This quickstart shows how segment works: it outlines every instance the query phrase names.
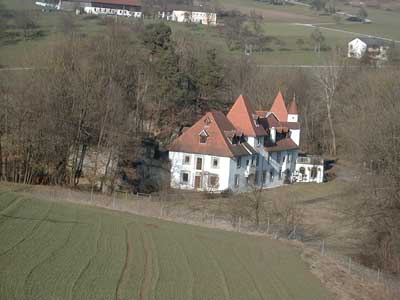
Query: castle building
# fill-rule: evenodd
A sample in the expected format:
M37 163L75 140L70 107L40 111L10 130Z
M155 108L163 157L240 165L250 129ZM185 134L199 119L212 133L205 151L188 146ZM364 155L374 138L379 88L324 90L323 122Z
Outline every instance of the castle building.
M169 157L171 164L171 188L205 191L213 192L229 190L235 192L247 191L254 188L266 188L278 186L292 182L292 176L295 170L299 150L300 138L300 125L298 121L298 111L295 98L287 108L281 92L279 92L270 110L266 111L255 111L250 103L244 96L240 95L226 116L220 111L210 111L173 141L169 147Z

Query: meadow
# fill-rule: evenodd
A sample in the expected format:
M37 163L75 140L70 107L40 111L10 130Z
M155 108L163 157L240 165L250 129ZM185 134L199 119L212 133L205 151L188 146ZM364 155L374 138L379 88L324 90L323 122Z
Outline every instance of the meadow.
M235 9L247 14L254 10L263 17L262 25L265 35L271 38L272 42L266 45L267 50L260 53L254 53L253 58L256 63L264 65L275 64L279 65L294 64L321 64L330 51L323 51L320 56L314 53L310 35L315 28L298 25L299 24L319 24L320 26L365 34L375 35L393 39L400 39L399 31L397 29L400 25L399 13L368 8L369 18L374 22L370 24L360 24L348 22L342 19L338 22L331 16L321 15L308 7L297 5L272 5L252 0L217 0L216 5L225 9ZM57 12L45 13L33 4L33 0L2 0L6 7L13 10L30 10L34 14L36 22L43 33L41 37L26 40L20 39L8 41L0 41L0 65L13 67L22 66L29 66L36 53L40 53L60 37L60 20L63 13ZM196 39L206 40L209 45L217 48L227 55L240 58L245 53L241 51L229 51L227 46L218 28L169 23L173 29L175 35L179 35L185 32L190 32ZM355 37L355 33L337 32L321 28L325 41L326 46L330 49L341 48L345 49L349 40ZM88 19L83 16L73 17L80 33L89 35L100 34L104 29L104 22L100 19ZM339 9L352 13L357 13L357 9L349 6L338 5ZM300 39L304 41L304 45L297 45ZM276 44L272 41L279 39L280 43Z
M52 299L169 299L173 300L208 299L279 299L316 300L327 299L328 295L300 257L300 251L277 241L266 238L185 225L79 205L33 199L3 187L0 192L0 299Z

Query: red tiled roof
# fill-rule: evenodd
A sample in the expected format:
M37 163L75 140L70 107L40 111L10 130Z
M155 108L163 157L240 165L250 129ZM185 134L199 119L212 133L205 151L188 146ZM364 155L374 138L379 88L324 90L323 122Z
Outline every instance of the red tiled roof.
M288 114L293 114L297 115L298 113L298 109L297 104L295 99L294 97L288 108Z
M288 150L292 150L299 149L299 146L295 144L295 142L290 138L283 138L285 139L277 140L275 144L269 143L268 142L265 146L265 150L269 152L274 152Z
M286 122L288 118L288 114L285 103L283 97L282 93L279 91L270 110L270 112L274 113L275 115L279 120L279 121Z
M253 154L252 153L256 151L249 145L245 143L232 144L228 139L227 135L237 131L224 114L218 111L213 111L209 112L172 142L168 149L171 151L212 155L227 157L234 157ZM199 135L202 131L206 131L208 136L206 144L200 144L199 139Z
M228 120L237 128L235 129L242 131L246 136L250 136L254 137L259 136L264 136L267 134L262 126L257 126L254 120L258 117L253 109L251 105L243 95L240 95L235 102L231 109L227 115Z

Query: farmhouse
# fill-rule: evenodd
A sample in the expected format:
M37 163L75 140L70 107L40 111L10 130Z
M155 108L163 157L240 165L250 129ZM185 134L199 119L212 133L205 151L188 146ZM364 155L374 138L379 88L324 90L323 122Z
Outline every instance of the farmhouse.
M62 10L74 10L81 11L88 14L101 15L113 15L129 17L134 17L138 18L142 17L141 7L141 3L137 0L65 0L67 1L60 0L60 6Z
M384 61L387 60L387 52L388 48L385 44L383 40L376 38L367 38L362 37L351 40L348 44L348 58L355 58L360 59L367 55L370 59L380 60Z
M299 150L300 136L300 125L298 121L298 112L295 98L290 104L287 110L282 94L279 92L270 110L266 111L255 111L248 100L240 95L226 116L220 111L210 111L191 127L174 140L169 147L169 156L171 163L171 187L175 188L208 191L222 191L229 190L237 192L249 190L254 187L265 188L279 186L285 183L291 183Z
M166 20L171 21L183 23L196 23L206 25L217 25L217 18L216 13L209 10L203 7L178 6L173 6L169 5L171 6L167 6L160 10L159 17Z

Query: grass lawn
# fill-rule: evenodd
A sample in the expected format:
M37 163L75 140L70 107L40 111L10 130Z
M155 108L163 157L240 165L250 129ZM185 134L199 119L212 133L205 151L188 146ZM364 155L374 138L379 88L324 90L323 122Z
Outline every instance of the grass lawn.
M3 187L0 191L0 276L0 299L44 299L148 299L179 300L202 299L273 299L320 300L328 297L320 283L309 271L305 263L301 260L299 251L279 242L265 238L184 225L78 205L51 202L24 197Z

